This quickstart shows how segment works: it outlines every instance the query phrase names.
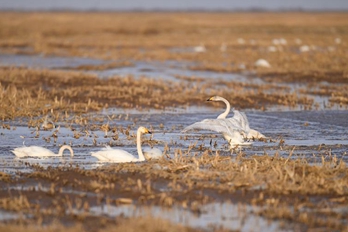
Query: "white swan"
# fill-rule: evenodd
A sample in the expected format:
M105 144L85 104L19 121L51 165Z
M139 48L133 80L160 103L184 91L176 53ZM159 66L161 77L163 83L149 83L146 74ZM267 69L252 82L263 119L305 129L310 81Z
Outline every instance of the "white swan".
M215 119L206 119L202 121L193 124L185 128L182 132L184 133L190 130L195 129L202 129L214 131L222 133L223 137L227 140L232 148L238 145L249 145L252 143L245 142L245 139L260 138L265 138L265 136L256 130L250 129L249 124L247 117L244 112L241 112L237 110L233 110L234 116L231 118L226 118L229 113L231 109L230 103L225 99L221 97L217 96L213 96L206 101L223 101L226 105L226 110Z
M141 135L145 133L147 133L151 134L151 133L147 128L143 127L139 127L137 131L137 136L136 140L137 142L137 146L138 158L134 156L126 151L119 149L115 149L108 147L102 149L102 150L95 152L91 152L91 155L95 157L100 161L113 162L119 163L132 162L144 161L145 159L141 147Z
M64 151L66 149L70 151L70 155L72 156L75 154L74 153L71 147L67 145L63 145L59 150L58 154L56 154L53 152L45 148L38 146L33 146L25 147L27 146L16 148L10 151L15 154L15 156L20 158L27 157L47 157L62 156Z
M231 108L229 103L226 99L216 96L215 96L208 99L207 101L224 101L227 107L224 113L220 114L216 119L206 119L195 123L187 127L182 130L183 133L193 129L199 129L215 131L221 133L222 133L223 137L227 140L231 147L234 147L238 145L250 145L251 143L245 142L243 135L248 134L250 129L246 116L238 111L234 111L235 113L235 117L226 119L226 118L229 113Z
M267 138L263 134L253 129L250 129L249 124L247 117L244 112L241 112L237 110L233 109L234 116L231 118L229 119L234 120L235 120L239 122L241 127L243 128L246 133L246 134L243 135L248 139L250 139L257 138L255 139L263 138ZM226 108L225 112L221 114L217 117L218 119L221 118L225 119L228 115L230 111L231 107L229 102L224 98L219 96L214 96L210 98L206 101L221 101L225 103L226 104Z

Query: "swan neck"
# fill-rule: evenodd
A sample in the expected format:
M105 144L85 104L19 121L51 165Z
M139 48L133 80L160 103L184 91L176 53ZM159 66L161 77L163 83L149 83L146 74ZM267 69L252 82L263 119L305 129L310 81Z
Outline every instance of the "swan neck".
M141 144L141 133L142 135L141 131L138 130L137 133L137 147L138 157L139 161L144 161L145 159L145 158L142 151Z
M229 113L231 108L230 104L226 99L222 98L221 99L220 101L224 102L226 105L226 109L224 113L220 114L217 118L225 118L227 117Z
M58 155L61 156L63 155L64 150L69 150L70 151L70 155L73 156L74 156L74 153L71 147L67 145L62 146L59 150L59 151Z

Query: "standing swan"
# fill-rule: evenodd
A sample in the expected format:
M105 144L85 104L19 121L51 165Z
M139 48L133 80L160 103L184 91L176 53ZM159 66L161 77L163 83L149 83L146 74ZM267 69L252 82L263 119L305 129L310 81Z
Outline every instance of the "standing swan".
M113 149L109 147L108 147L96 152L91 152L91 155L95 157L100 161L113 162L119 163L132 162L144 161L145 159L141 147L141 135L146 133L151 134L151 133L147 128L143 127L139 127L137 131L137 137L136 142L137 140L137 146L138 158L137 158L131 154L126 151L119 149Z
M250 130L248 121L244 113L234 110L234 114L235 114L233 118L226 118L229 113L231 108L229 103L226 99L216 96L215 96L208 99L207 101L224 101L227 107L224 113L220 114L216 119L206 119L195 123L185 128L182 132L184 133L190 130L195 129L199 129L215 131L221 133L228 142L231 148L240 145L248 145L252 144L245 141L244 135L249 133Z
M234 116L231 118L229 119L235 120L239 122L242 128L244 128L247 133L246 136L244 135L247 139L251 139L255 138L259 139L260 138L267 138L263 134L253 129L250 129L249 124L247 117L244 112L241 112L237 110L233 110ZM218 119L222 118L225 119L228 115L230 111L231 107L229 102L224 98L219 96L214 96L206 100L209 101L221 101L225 103L226 104L226 108L225 112L221 114L217 117Z
M70 151L70 155L73 156L74 154L73 150L72 150L71 146L67 145L63 145L59 150L58 154L56 154L53 152L45 148L38 146L21 147L13 149L11 152L15 154L15 156L20 158L27 157L49 157L62 156L64 151L66 149Z

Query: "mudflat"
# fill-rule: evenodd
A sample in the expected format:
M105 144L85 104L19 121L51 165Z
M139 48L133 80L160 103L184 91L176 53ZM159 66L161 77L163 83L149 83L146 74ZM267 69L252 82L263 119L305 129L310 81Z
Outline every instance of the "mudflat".
M285 230L347 230L348 175L347 163L348 49L348 17L346 13L304 12L254 13L196 12L0 12L0 115L1 121L0 164L0 230L9 231L64 231L189 231L212 230L216 231ZM225 109L221 103L206 103L207 98L215 95L223 96L236 108L246 112L251 126L265 134L267 139L255 139L251 147L240 147L230 150L220 134L203 131L182 134L181 130L187 125L206 118L215 118ZM150 137L144 137L143 145L162 149L164 156L161 160L150 160L140 163L111 164L99 162L88 153L109 146L126 150L136 155L134 131L143 124L155 133ZM75 152L74 158L15 158L10 150L23 144L43 146L55 151L63 144L70 144ZM42 126L46 120L55 125L47 129Z

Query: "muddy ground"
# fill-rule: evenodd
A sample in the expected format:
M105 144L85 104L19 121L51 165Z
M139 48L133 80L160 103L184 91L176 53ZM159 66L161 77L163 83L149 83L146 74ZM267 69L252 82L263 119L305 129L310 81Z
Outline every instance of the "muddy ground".
M201 231L262 231L347 230L348 170L346 166L348 145L347 128L348 84L347 67L348 15L343 13L145 13L1 12L0 17L0 137L0 231L64 231ZM268 138L254 141L252 146L229 150L221 135L204 131L182 134L181 130L187 125L206 118L215 118L225 109L222 103L207 103L205 99L217 94L228 99L233 107L246 111L251 127L264 133ZM143 147L159 147L165 154L164 159L128 164L102 164L88 154L108 145L126 150L136 155L135 132L138 126L146 126L154 132L153 136L144 136ZM10 150L23 145L40 145L56 152L61 144L71 144L76 156L50 159L15 159ZM254 63L259 59L266 59L271 67L259 67ZM55 124L55 128L41 128L46 117ZM200 52L197 46L204 46L206 51Z

